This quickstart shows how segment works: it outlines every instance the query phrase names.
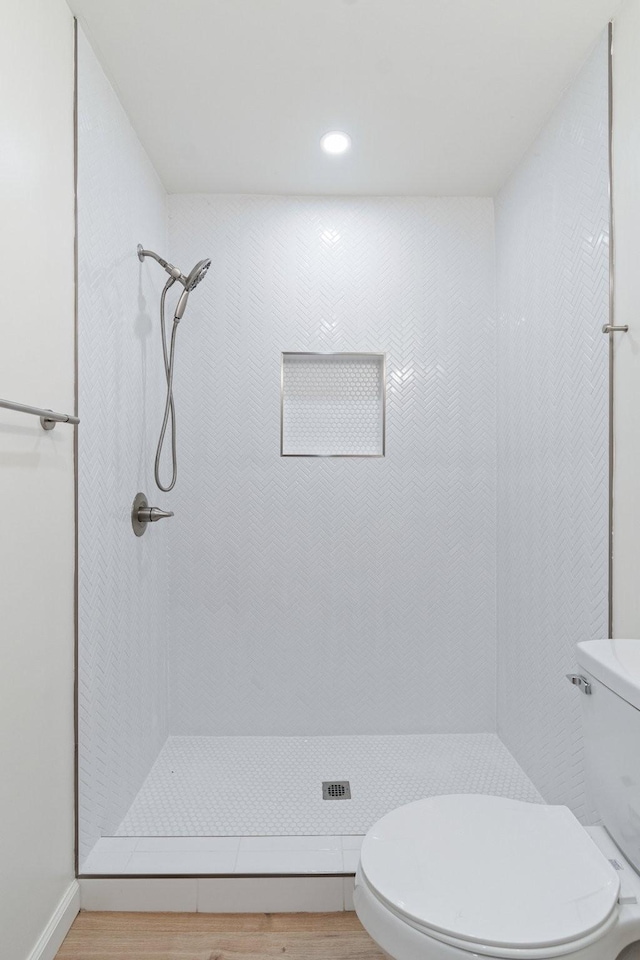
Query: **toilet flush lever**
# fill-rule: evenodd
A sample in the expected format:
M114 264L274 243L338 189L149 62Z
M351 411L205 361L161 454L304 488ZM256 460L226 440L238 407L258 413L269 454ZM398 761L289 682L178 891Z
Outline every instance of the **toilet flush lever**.
M580 691L586 695L591 695L592 691L591 683L582 675L569 673L566 676L573 685L577 686Z

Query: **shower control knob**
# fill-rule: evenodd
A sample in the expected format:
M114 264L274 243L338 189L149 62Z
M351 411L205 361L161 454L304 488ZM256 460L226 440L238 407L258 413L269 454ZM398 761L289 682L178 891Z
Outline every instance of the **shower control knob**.
M174 516L173 511L166 511L156 507L150 507L147 499L144 493L138 493L134 500L131 515L131 520L133 529L136 536L142 536L144 533L148 524L166 518Z
M155 522L161 519L174 516L173 511L165 511L155 507L141 507L138 512L138 519L142 522L146 523L151 522Z

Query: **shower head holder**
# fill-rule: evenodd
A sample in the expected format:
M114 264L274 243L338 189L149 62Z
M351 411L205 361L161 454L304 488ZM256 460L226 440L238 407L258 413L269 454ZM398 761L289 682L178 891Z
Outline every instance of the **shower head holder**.
M152 250L145 249L141 244L137 244L137 257L143 263L146 257L150 257L160 264L173 280L179 281L184 287L187 293L191 292L204 277L211 263L211 259L200 260L188 275L184 275L177 267L165 260Z
M176 267L162 258L153 251L145 249L141 244L137 244L137 252L138 258L142 263L147 256L150 257L160 264L163 268L174 280L178 280L184 284L186 280L181 271Z

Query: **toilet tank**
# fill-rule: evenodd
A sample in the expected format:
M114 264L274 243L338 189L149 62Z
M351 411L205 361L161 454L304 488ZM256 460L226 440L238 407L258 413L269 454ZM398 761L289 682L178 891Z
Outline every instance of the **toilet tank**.
M579 671L591 684L591 694L580 696L583 718L587 786L591 802L606 828L618 846L640 873L640 640L608 640L583 641L576 646Z

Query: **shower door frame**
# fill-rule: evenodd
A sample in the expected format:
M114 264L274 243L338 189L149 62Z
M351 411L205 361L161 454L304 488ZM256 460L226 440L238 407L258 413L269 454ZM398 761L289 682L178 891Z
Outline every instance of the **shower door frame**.
M74 575L74 795L74 862L76 879L99 878L94 874L81 874L79 860L79 586L79 490L78 429L74 433L74 550L75 554ZM614 456L614 383L615 331L608 330L608 592L608 637L613 638L613 492L615 461ZM73 55L74 59L73 111L74 141L74 340L74 413L78 416L79 384L78 341L79 337L78 296L78 20L74 17ZM607 327L615 326L615 235L612 160L613 114L613 21L609 21L607 43L608 71L608 183L609 205L609 306ZM116 881L127 879L188 879L197 875L175 874L149 875L116 873L98 877ZM294 879L298 877L310 878L350 876L343 874L279 874L253 875L253 877ZM241 874L197 874L198 878L218 878L241 879ZM383 456L386 443L386 411L383 406L383 454L374 456ZM386 356L383 362L384 378L383 403L386 407Z

